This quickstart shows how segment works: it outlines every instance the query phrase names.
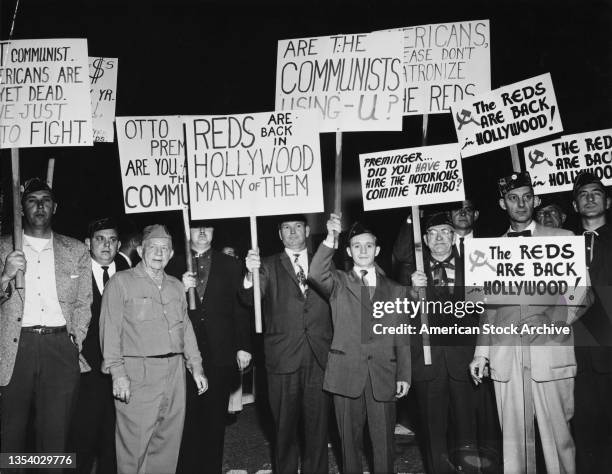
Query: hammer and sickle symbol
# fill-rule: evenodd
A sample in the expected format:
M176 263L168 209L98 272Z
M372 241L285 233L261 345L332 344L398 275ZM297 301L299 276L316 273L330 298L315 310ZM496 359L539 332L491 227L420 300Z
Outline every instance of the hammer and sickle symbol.
M553 162L551 161L547 158L546 157L542 151L536 149L532 152L530 152L528 156L531 164L530 167L532 169L537 165L546 162L549 166L553 166Z
M496 271L494 267L489 263L486 257L485 253L479 250L475 250L470 256L470 262L472 265L469 272L473 272L476 267L480 267L486 264L492 271Z
M480 126L479 122L473 118L472 119L471 112L468 110L462 109L461 114L461 116L458 112L456 115L456 119L459 124L458 129L459 130L461 130L462 126L467 124L470 123L474 123L479 126Z

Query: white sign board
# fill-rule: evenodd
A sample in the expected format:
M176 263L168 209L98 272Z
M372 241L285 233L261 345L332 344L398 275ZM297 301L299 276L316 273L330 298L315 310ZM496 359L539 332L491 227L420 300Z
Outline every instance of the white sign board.
M125 209L126 213L154 212L182 209L189 204L188 192L184 173L185 153L182 121L180 116L159 116L155 117L117 117L117 138L119 150Z
M452 112L462 157L467 157L560 132L563 129L550 74L544 74L507 86L453 105Z
M404 96L404 114L409 115L422 114L449 113L452 104L491 91L490 54L490 35L489 20L481 20L405 27L401 29L404 35L404 68L406 79L406 86Z
M315 110L321 119L319 132L347 131L382 131L387 130L402 131L402 98L404 90L404 77L402 67L404 41L402 31L392 31L283 40L278 42L276 87L276 110Z
M87 39L37 39L26 40L0 41L0 148L15 148L65 146L92 146L92 121L89 89Z
M447 202L460 201L465 199L461 158L457 143L372 153L360 155L360 164L363 205L365 211Z
M531 175L534 190L536 194L546 194L572 190L575 177L580 171L589 170L599 177L605 186L612 186L612 129L563 136L561 139L538 144L524 149L526 169Z
M219 116L184 117L189 181L191 219L204 219L323 212L323 206L319 137L317 126L318 116L310 111L292 112L288 111Z
M466 300L483 300L490 304L515 304L519 305L538 304L559 304L559 297L563 297L567 305L578 304L581 300L581 295L587 285L584 236L545 237L488 238L465 239L465 274Z
M89 74L91 86L90 92L91 96L94 142L114 142L114 131L113 124L115 116L118 58L89 57Z

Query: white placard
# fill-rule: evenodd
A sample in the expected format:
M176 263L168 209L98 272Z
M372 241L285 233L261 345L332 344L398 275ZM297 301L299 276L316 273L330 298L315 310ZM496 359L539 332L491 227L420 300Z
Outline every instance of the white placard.
M94 142L114 142L114 131L113 124L115 116L116 93L117 87L118 58L89 57L89 74L91 86L90 92L91 96L93 126Z
M477 300L484 300L489 304L517 304L521 305L536 304L559 305L559 296L563 297L567 305L578 304L581 295L587 285L584 236L544 237L488 238L465 239L465 275L466 299Z
M560 132L563 130L559 111L550 74L545 74L510 85L495 90L452 106L452 113L462 157L467 157Z
M459 22L413 26L400 29L404 35L404 67L406 78L406 85L404 97L404 115L450 113L452 104L491 91L490 54L490 35L489 20Z
M546 194L572 190L576 175L583 170L589 170L599 177L605 186L612 186L612 129L588 132L564 136L560 139L538 144L524 149L526 169L531 176L535 194Z
M17 148L63 146L92 146L92 124L88 69L87 39L36 39L34 40L0 41L0 148Z
M458 145L454 144L438 145L364 154L360 155L360 164L363 205L365 211L465 200L462 166Z
M157 116L155 117L116 117L117 135L119 149L125 209L126 214L133 213L178 210L188 206L189 200L187 187L184 174L185 153L182 121L180 116Z
M387 130L402 131L402 98L404 90L404 77L402 69L404 35L400 30L370 33L326 36L278 41L277 55L276 100L276 110L315 110L321 119L319 132L347 131L380 131Z
M233 115L184 117L185 124L191 217L197 219L240 217L322 212L323 208L319 136L317 129L318 116L311 111L286 111Z

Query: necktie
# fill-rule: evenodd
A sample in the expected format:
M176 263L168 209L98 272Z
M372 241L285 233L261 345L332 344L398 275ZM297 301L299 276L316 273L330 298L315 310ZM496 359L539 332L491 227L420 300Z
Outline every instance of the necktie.
M459 254L461 258L464 258L464 237L460 237Z
M365 270L360 270L361 278L362 285L367 288L368 288L368 293L370 300L372 300L374 295L375 290L375 286L370 286L365 278L369 271Z
M304 293L308 287L306 281L307 280L305 272L303 268L299 262L299 258L300 254L294 254L294 265L296 272L296 276L301 288L302 292Z
M102 266L101 268L103 269L103 287L105 287L109 279L108 268L110 267L106 266Z
M525 231L515 232L508 232L507 235L509 237L515 237L524 236L529 237L533 234L531 234L531 230L523 230Z
M433 282L435 286L448 286L448 277L446 272L446 268L453 269L454 271L455 267L451 262L453 257L452 258L452 254L443 261L439 261L433 260L431 263Z
M593 258L594 244L594 238L596 233L592 231L586 231L582 234L585 236L585 248L586 252L587 265L591 264Z

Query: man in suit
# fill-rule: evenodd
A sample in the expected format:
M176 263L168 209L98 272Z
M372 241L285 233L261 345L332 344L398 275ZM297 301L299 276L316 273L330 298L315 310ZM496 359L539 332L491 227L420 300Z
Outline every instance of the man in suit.
M547 471L568 473L575 472L575 447L570 431L569 423L574 411L574 401L573 390L577 367L571 339L559 344L554 341L538 341L538 345L529 345L531 367L531 389L534 409ZM488 363L494 384L499 417L503 438L504 472L511 473L520 472L525 469L525 441L522 351L522 343L517 335L512 341L498 336L480 334L470 369L475 384L480 384ZM500 206L507 213L510 223L509 229L502 237L572 236L571 231L542 226L533 220L534 207L538 207L540 200L534 194L529 173L515 173L499 180ZM498 326L521 325L526 324L537 327L554 322L567 323L567 309L561 306L531 305L522 310L519 306L502 306L495 309L488 309L484 321Z
M130 268L121 260L115 258L120 245L117 222L111 218L102 218L91 222L88 227L88 237L84 240L90 251L93 298L91 306L92 319L83 344L82 355L93 370L81 375L72 435L77 457L77 473L90 474L95 459L99 473L116 473L115 438L115 412L112 394L112 381L110 375L101 373L102 357L99 335L99 321L103 291L108 281L116 272Z
M52 232L52 220L57 208L52 190L42 180L35 178L25 183L21 202L24 234L23 250L13 250L12 239L7 236L0 239L0 383L1 388L0 409L2 452L24 453L30 407L34 407L36 451L42 453L65 452L79 378L79 354L90 320L91 291L90 262L88 251L83 242ZM16 288L15 278L19 269L25 273L25 290ZM90 369L83 363L82 370Z
M459 257L464 258L463 250L465 241L475 237L474 230L474 225L479 217L479 210L476 208L473 200L468 199L452 204L450 210L450 215L454 231L456 236L454 244Z
M251 359L249 310L239 302L238 292L242 284L242 268L239 261L212 248L213 235L216 223L212 221L195 221L190 224L191 256L194 270L192 274L185 272L185 258L175 258L168 267L168 274L181 275L186 289L196 288L196 309L188 311L203 359L204 370L209 381L209 390L201 397L197 397L192 381L188 381L187 394L186 421L184 428L178 471L188 473L196 472L221 473L222 469L225 425L230 393L239 383L239 371L247 367Z
M406 290L375 269L374 261L380 250L373 232L358 224L353 225L348 235L349 247L347 251L355 266L349 271L333 270L332 265L335 237L339 235L341 228L340 218L332 213L327 224L328 235L319 247L312 261L309 281L329 298L334 328L334 334L324 379L324 389L332 393L342 448L343 473L360 473L364 471L362 466L363 430L367 419L374 460L374 473L393 472L395 452L394 442L395 412L395 400L407 394L410 382L410 354L409 337L405 335L385 334L381 327L396 329L403 317L395 312L374 315L374 308L381 308L386 303L406 299Z
M253 303L252 272L259 271L261 293L263 302L265 363L268 377L269 399L275 425L275 473L298 473L299 444L298 427L301 417L304 425L304 450L302 454L302 472L315 473L328 473L328 449L327 445L328 417L330 405L329 395L323 391L323 377L332 336L331 317L328 303L317 291L308 285L309 268L312 257L307 250L306 243L310 230L303 215L282 216L279 226L279 236L284 246L284 251L261 260L256 250L250 250L245 263L249 272L245 278L242 296L245 302Z
M606 211L610 208L611 200L600 179L590 172L586 171L576 177L573 190L573 206L580 218L579 232L585 236L586 262L595 298L593 304L574 327L575 335L575 349L578 371L575 384L575 412L572 421L576 444L577 473L598 473L607 471L612 463L612 300L610 294L612 283L612 228L606 219Z
M135 267L141 260L136 249L142 244L142 237L141 232L138 231L133 223L128 221L124 224L127 229L121 231L120 239L121 243L115 260L120 261L129 268Z
M472 358L476 338L469 335L446 336L430 335L431 365L424 365L422 333L418 332L411 336L412 372L413 387L416 391L420 417L420 427L425 449L425 459L428 472L437 473L452 472L452 464L460 464L461 460L448 456L451 451L476 445L477 431L475 412L470 408L476 406L476 394L470 381L468 366ZM448 212L440 212L432 215L425 222L423 240L429 251L424 256L424 271L415 271L412 276L412 287L427 287L427 301L458 302L464 299L462 260L454 244L455 237L453 223ZM468 328L478 327L478 320L475 314L444 314L429 314L429 326L452 327L456 324ZM412 324L421 329L420 313ZM463 215L469 212L460 211ZM451 442L449 447L447 439Z

